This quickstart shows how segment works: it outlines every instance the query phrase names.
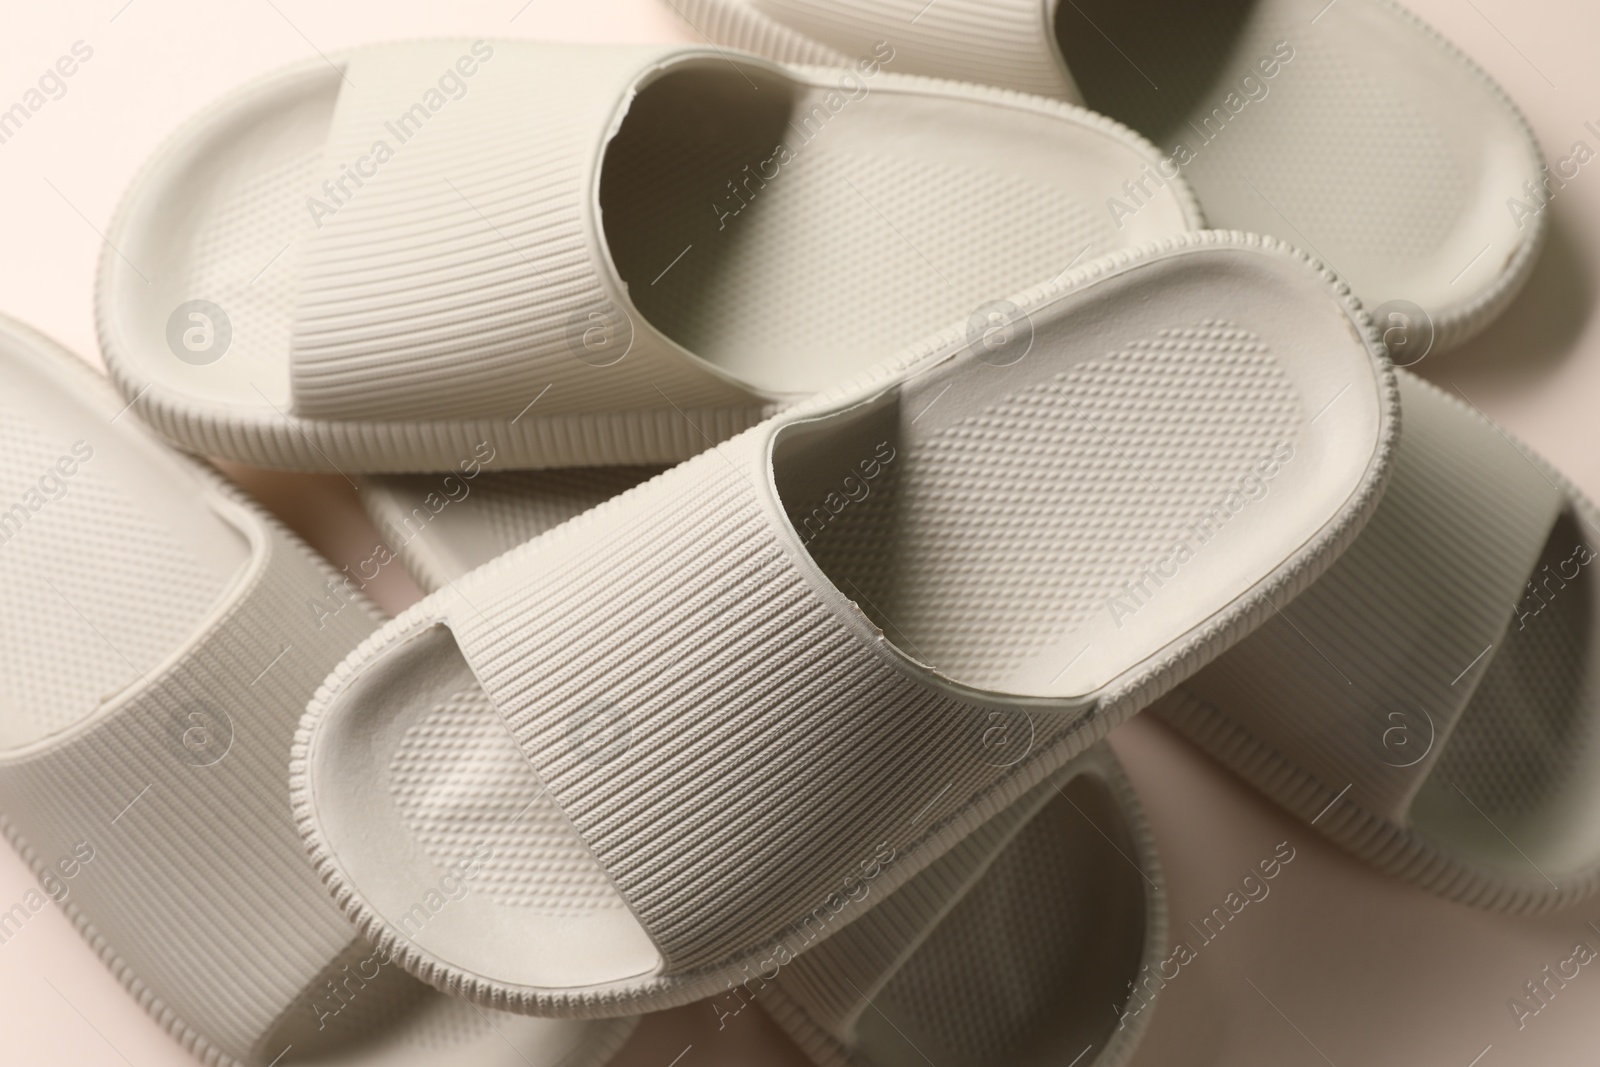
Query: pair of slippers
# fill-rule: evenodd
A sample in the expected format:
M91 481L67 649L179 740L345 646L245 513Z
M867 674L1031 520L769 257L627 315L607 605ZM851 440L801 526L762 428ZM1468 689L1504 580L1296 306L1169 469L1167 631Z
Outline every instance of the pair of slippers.
M103 347L124 399L94 391L35 335L7 330L10 439L43 473L13 492L23 524L1 566L44 582L45 623L6 641L22 692L0 783L8 831L42 872L83 841L105 841L127 880L76 886L68 908L111 965L173 1030L212 1060L399 1063L455 1041L468 1061L605 1062L638 1012L713 996L730 1012L754 995L820 1061L890 1064L936 1049L950 1062L1125 1057L1140 1023L1110 1013L1162 949L1159 873L1130 791L1098 737L1151 703L1293 807L1391 868L1478 903L1533 908L1591 890L1597 863L1585 820L1587 558L1565 544L1590 507L1461 405L1386 365L1379 335L1341 282L1274 240L1207 232L1182 180L1152 181L1164 157L1131 131L1067 105L874 70L795 70L707 51L449 43L373 49L257 82L182 129L138 180L116 223L98 294ZM423 529L401 549L438 592L381 629L355 589L208 474L143 437L138 417L186 448L264 464L370 472L437 469L438 487L374 479L366 495L382 518ZM657 477L616 469L568 499L621 494L521 545L565 515L465 473L473 468L671 462L697 454ZM1538 230L1498 252L1440 336L1460 335L1519 282ZM1446 781L1499 833L1514 815L1548 830L1516 859L1450 805ZM1307 712L1296 631L1344 680ZM104 650L78 683L41 669L64 639ZM1496 598L1538 573L1546 610L1509 614ZM1487 646L1452 680L1424 678L1481 635ZM1147 193L1130 215L1099 205L1126 182ZM1507 789L1506 733L1531 764ZM1479 160L1526 162L1486 132ZM1390 706L1428 704L1424 737ZM113 588L76 546L119 563Z
M296 820L313 821L303 782L292 799L286 769L303 709L345 654L378 631L381 619L351 583L210 469L157 443L113 390L73 356L24 326L0 322L0 417L7 453L0 575L19 606L0 649L8 693L0 730L0 826L105 963L178 1040L205 1063L601 1067L623 1045L646 1002L579 995L589 1019L537 1017L496 1009L493 996L434 989L414 975L415 947L467 940L508 966L563 983L635 965L650 943L483 693L446 669L433 675L412 706L341 756L368 761L377 775L369 834L384 885L408 892L394 938L362 939L308 863ZM945 1062L1006 1062L1021 1052L1118 1064L1132 1052L1147 1017L1112 1012L1164 953L1164 902L1158 858L1132 788L1107 746L1099 743L1061 766L944 850L909 851L888 827L834 876L756 962L699 985L724 1023L756 1002L821 1064L894 1064L927 1050Z

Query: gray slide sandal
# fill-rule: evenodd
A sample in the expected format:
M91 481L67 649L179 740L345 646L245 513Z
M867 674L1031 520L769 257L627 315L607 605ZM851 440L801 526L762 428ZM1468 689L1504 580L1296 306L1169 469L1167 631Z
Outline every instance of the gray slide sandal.
M1501 88L1478 66L1413 14L1386 0L936 0L665 0L699 31L722 43L791 61L851 65L883 41L895 48L899 70L1016 88L1081 103L1138 129L1162 150L1154 179L1180 175L1194 187L1210 225L1271 234L1314 253L1343 277L1396 341L1395 360L1404 364L1464 341L1498 316L1527 279L1548 224L1545 202L1562 179L1544 169L1532 130ZM1115 194L1117 217L1136 218L1156 186L1136 175L1132 186Z
M96 294L101 345L114 380L152 426L182 448L257 465L354 472L450 470L487 440L508 468L676 462L860 371L964 315L982 332L1005 318L983 301L1045 282L1101 254L1200 227L1200 212L1182 181L1166 182L1134 219L1114 220L1105 199L1156 163L1156 148L1120 124L1059 101L893 73L892 57L853 70L787 68L705 47L580 45L460 40L374 46L295 66L236 90L178 129L130 185L111 229Z
M358 594L331 616L311 610L341 577L216 473L158 443L105 380L55 343L15 323L0 322L0 585L8 599L0 660L0 827L103 961L173 1037L207 1064L420 1067L447 1058L466 1067L599 1067L627 1037L633 1020L586 1024L503 1015L439 993L410 977L345 921L310 867L291 819L286 772L295 724L322 677L381 620Z
M1592 573L1600 538L1600 513L1564 476L1511 440L1467 402L1402 371L1398 374L1404 421L1390 481L1376 512L1356 541L1322 578L1258 631L1155 706L1159 713L1287 808L1370 863L1454 899L1488 908L1524 911L1561 907L1592 895L1600 885L1600 633L1595 622L1600 594Z
M1246 634L1326 568L1360 528L1379 496L1395 431L1393 385L1370 326L1328 275L1269 238L1205 233L1114 256L1014 300L1029 337L1000 358L955 326L889 364L680 465L450 583L393 621L334 671L305 715L292 771L297 815L316 862L348 914L417 976L486 1005L547 1014L613 1017L720 994L882 843L908 858L883 872L877 888L888 893L1023 796L1108 730ZM436 863L413 843L404 802L385 786L386 767L441 714L464 729L507 732L524 751L567 843L541 843L519 871L521 892L575 902L581 914L558 922L470 896L420 923L411 906L427 891ZM997 726L1016 727L1025 751L1001 760L984 743ZM864 477L882 479L872 497L835 510L829 502ZM1141 584L1162 609L1121 601L1127 584Z

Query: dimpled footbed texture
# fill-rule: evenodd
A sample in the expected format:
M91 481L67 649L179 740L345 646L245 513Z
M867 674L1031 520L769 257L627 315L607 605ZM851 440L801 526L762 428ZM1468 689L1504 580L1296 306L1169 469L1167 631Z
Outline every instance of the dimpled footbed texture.
M1297 438L1303 413L1295 391L1266 345L1246 327L1232 321L1208 320L1156 331L1054 376L900 449L861 503L848 506L806 543L814 559L890 635L940 670L978 686L1000 685L1015 667L1101 611L1126 580L1169 554L1188 526L1226 498L1257 462ZM799 499L790 519L804 531L808 500Z
M1071 263L1126 243L1101 201L1115 185L1086 158L1055 159L1050 182L1033 173L1015 173L976 145L966 159L941 159L938 145L898 140L888 152L881 136L916 112L898 99L861 98L828 112L822 90L795 90L755 70L760 92L725 68L668 75L642 90L607 152L600 193L608 246L637 307L656 328L702 358L788 391L811 390L968 314L977 304L1056 276ZM952 137L969 127L1010 123L997 107L945 100ZM1049 156L1049 141L1019 137L1012 153ZM1124 169L1136 173L1138 159L1130 153Z
M536 909L546 915L565 915L623 906L606 877L552 800L485 693L476 686L463 690L408 729L390 762L389 785L408 828L442 872L480 857L476 875L467 880L468 891L487 894L499 904Z
M115 446L97 426L38 425L23 412L25 396L0 395L0 507L0 585L17 608L0 614L0 746L19 746L71 726L182 646L215 603L231 575L211 571L180 541L106 475L99 450ZM95 450L86 461L72 451L78 441ZM65 457L76 470L64 476L57 464ZM62 656L70 657L71 669L61 669Z
M1195 154L1182 171L1199 194L1214 225L1243 226L1251 220L1216 212L1214 191L1255 189L1313 246L1375 257L1424 258L1448 236L1468 198L1465 163L1430 123L1396 93L1347 60L1339 45L1309 24L1320 4L1280 1L1230 0L1220 5L1165 4L1157 15L1146 6L1105 3L1060 4L1057 29L1070 65L1091 106L1107 111L1150 136L1165 154L1182 142ZM1114 40L1135 40L1138 66L1155 77L1160 90L1151 90L1127 59L1110 50L1084 19L1091 19ZM1267 91L1234 115L1223 101L1247 72ZM1294 54L1272 79L1263 79L1254 64L1274 56L1278 42L1287 42ZM1148 33L1151 18L1173 26L1171 33ZM1220 123L1211 112L1221 107L1228 120Z

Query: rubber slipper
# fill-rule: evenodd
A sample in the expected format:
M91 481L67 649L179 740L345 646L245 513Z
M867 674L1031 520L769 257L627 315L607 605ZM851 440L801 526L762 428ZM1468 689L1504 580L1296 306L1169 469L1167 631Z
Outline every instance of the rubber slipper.
M379 623L378 614L302 544L213 472L157 443L106 381L53 343L17 324L0 321L0 584L12 605L0 651L0 826L41 881L26 906L54 899L128 991L187 1049L209 1064L435 1064L444 1049L454 1063L485 1067L603 1063L628 1034L631 1020L586 1025L492 1013L438 993L403 972L347 924L308 863L292 821L285 773L295 724L322 676ZM339 588L339 610L315 612Z
M753 1004L761 1005L818 1064L865 1067L925 1058L937 1063L1015 1063L1019 1055L1042 1050L1083 1067L1123 1064L1137 1045L1162 979L1151 974L1163 959L1165 897L1159 861L1135 793L1107 744L1099 742L1036 792L977 832L833 939L784 963L774 957L709 1002L722 1026ZM361 481L362 503L419 583L431 591L660 472L653 468L594 468L557 471L463 471L455 475L368 476ZM488 719L485 737L493 736L507 765L525 764L509 733ZM502 796L520 793L499 787L450 793L451 803L481 796L506 811ZM496 814L433 811L440 824L480 825ZM524 768L522 794L538 793L538 778ZM482 748L450 745L447 751L481 760ZM460 779L500 781L462 766ZM1117 1006L1121 1019L1104 1013L1105 1004ZM868 888L852 906L867 905ZM434 862L452 862L446 850ZM470 852L464 839L454 852Z
M1118 124L1061 102L887 72L789 69L709 48L448 41L376 46L293 67L237 90L179 129L130 186L111 229L96 296L101 342L113 378L159 433L190 450L263 466L358 471L450 470L487 441L507 468L675 462L758 422L780 406L842 381L1001 294L1050 280L1076 261L1198 227L1201 217L1185 185L1169 181L1137 216L1118 225L1102 204L1124 181L1156 163L1155 147Z
M1294 813L1368 862L1443 895L1487 908L1526 911L1567 906L1600 888L1600 734L1593 725L1600 708L1595 665L1600 659L1592 620L1600 594L1590 573L1600 522L1595 506L1555 470L1508 437L1468 404L1404 372L1399 376L1404 423L1390 482L1378 510L1354 544L1321 579L1257 632L1156 705L1165 718Z
M1109 1067L1128 1061L1148 1024L1165 942L1165 891L1154 843L1133 789L1107 744L1100 742L1047 782L1015 810L965 840L834 938L782 964L776 959L709 1003L723 1022L752 1002L760 1004L814 1061L826 1067L883 1067L914 1062L975 1065L1044 1062Z
M1565 183L1543 166L1533 132L1507 95L1483 70L1422 21L1389 0L1237 0L1201 5L1182 0L1027 2L888 0L666 0L711 40L782 59L848 65L891 49L896 70L977 81L1081 102L1138 130L1158 144L1163 157L1151 175L1135 175L1113 210L1119 217L1136 217L1160 180L1180 175L1195 188L1210 225L1271 234L1307 249L1340 273L1390 334L1395 361L1403 365L1460 343L1494 320L1526 281L1546 230L1548 201Z
M345 660L307 708L291 769L296 811L315 862L349 915L415 975L483 1004L545 1014L623 1015L715 995L836 889L837 880L884 844L911 858L881 873L888 893L1102 735L1239 638L1327 566L1376 503L1395 429L1393 384L1374 331L1331 277L1280 242L1210 232L1111 257L1015 299L1012 324L1027 340L996 353L955 326L847 386L802 404L554 529L420 601ZM381 782L395 752L443 706L472 707L513 735L559 811L570 845L529 862L519 876L526 893L592 895L603 903L559 924L471 898L415 930L405 921L435 866L407 843L404 809ZM843 714L840 693L872 703L862 714Z

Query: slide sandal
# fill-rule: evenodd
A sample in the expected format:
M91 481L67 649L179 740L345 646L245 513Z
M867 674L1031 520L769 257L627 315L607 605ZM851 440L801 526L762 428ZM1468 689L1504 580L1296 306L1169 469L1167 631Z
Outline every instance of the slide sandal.
M1545 203L1562 181L1544 168L1534 135L1515 106L1485 72L1421 20L1388 0L1137 0L711 0L667 0L690 24L716 41L794 62L852 64L883 40L895 49L897 70L1004 86L1080 102L1138 130L1157 144L1163 156L1150 177L1115 195L1117 217L1137 218L1158 180L1180 175L1192 185L1212 226L1271 234L1306 249L1339 273L1390 334L1396 361L1405 364L1464 341L1497 317L1527 279L1546 229Z
M1116 123L1059 101L893 74L890 54L854 70L787 68L702 47L462 41L378 45L295 66L235 91L183 126L152 158L122 199L99 275L96 317L111 376L150 424L181 448L262 466L354 472L452 470L486 441L506 468L677 462L760 421L779 407L846 380L951 321L971 315L975 332L1004 331L1004 314L984 301L1048 281L1079 261L1200 226L1200 213L1183 182L1166 182L1135 218L1114 220L1105 199L1158 161L1154 145Z
M378 615L357 595L329 617L312 611L338 579L336 573L217 474L156 442L107 382L75 357L27 328L0 319L0 583L10 603L0 655L0 827L41 881L38 902L54 899L128 991L186 1048L208 1064L345 1066L434 1064L442 1053L466 1067L599 1065L626 1039L632 1021L588 1024L500 1015L438 993L401 971L348 924L313 872L291 818L286 772L296 722L324 674L379 625Z
M956 325L852 383L795 407L513 550L417 603L345 659L306 711L290 770L297 815L316 864L353 920L415 975L485 1005L558 1016L626 1015L712 996L761 960L882 845L907 858L882 871L877 888L889 893L1111 729L1238 639L1319 574L1356 533L1378 499L1396 426L1394 385L1371 326L1332 277L1280 242L1245 235L1202 233L1109 257L1016 299L1019 336L998 356ZM405 806L382 781L410 738L433 732L466 746L435 719L472 713L512 734L571 837L518 867L521 892L576 902L580 914L558 922L477 897L419 916L437 865L410 843Z
M819 1065L877 1067L927 1059L940 1064L1017 1064L1033 1054L1048 1062L1108 1067L1127 1061L1149 1019L1144 1009L1162 982L1149 974L1163 960L1165 900L1159 862L1134 792L1106 742L1099 742L1052 779L1032 804L1022 800L832 939L780 966L776 959L709 1002L722 1022L759 1003ZM594 468L449 475L367 476L361 480L361 499L397 555L428 591L459 580L470 570L659 473L656 468ZM499 744L506 765L524 764L510 734L488 718L485 738ZM490 810L447 816L431 813L440 824L479 825L494 816ZM504 807L500 788L447 794L457 804L470 795ZM434 857L439 865L471 851L463 839ZM450 745L448 753L481 759L479 746ZM524 766L525 795L538 793L538 779ZM1109 1003L1125 1013L1124 1024L1103 1010Z
M1164 718L1289 810L1366 861L1445 896L1486 908L1527 911L1565 906L1592 894L1600 883L1600 632L1594 623L1600 596L1591 568L1600 539L1600 513L1564 477L1510 439L1470 405L1403 371L1399 376L1404 426L1383 500L1360 536L1326 574L1268 623L1155 706Z

